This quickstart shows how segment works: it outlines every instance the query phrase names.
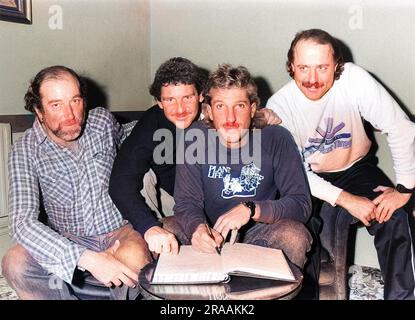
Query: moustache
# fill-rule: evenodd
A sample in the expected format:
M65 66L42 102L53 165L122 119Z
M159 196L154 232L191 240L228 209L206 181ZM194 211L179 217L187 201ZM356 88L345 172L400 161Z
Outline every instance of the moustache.
M324 84L322 83L316 82L310 83L312 82L303 82L302 85L307 88L313 88L318 89L324 86Z
M82 128L84 125L85 121L85 117L83 116L79 117L76 117L72 119L67 119L59 123L58 128L58 130L68 130L68 127L71 127L76 126Z
M186 112L182 112L184 113L176 114L177 119L178 118L183 118L188 116L188 113Z
M81 119L75 118L73 119L64 121L61 123L63 127L64 126L71 126L76 124L80 124L82 121Z
M235 122L229 123L231 122L228 122L226 123L222 126L226 129L235 129L239 128L239 124Z

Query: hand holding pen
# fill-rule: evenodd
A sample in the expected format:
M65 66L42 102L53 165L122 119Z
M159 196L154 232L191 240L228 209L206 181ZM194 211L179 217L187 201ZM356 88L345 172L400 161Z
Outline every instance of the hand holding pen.
M221 234L214 229L210 228L210 226L206 223L200 223L192 235L191 240L191 244L193 248L197 251L207 253L216 253L220 254L219 246L223 243L223 238Z
M206 222L205 224L206 228L209 236L214 240L215 240L215 238L210 227ZM218 253L219 256L221 253L220 247L216 246L215 248L217 253Z

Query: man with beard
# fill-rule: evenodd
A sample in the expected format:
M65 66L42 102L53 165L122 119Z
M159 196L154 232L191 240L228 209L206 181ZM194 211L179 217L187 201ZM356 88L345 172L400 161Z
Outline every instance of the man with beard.
M411 122L391 96L367 71L352 63L344 63L337 40L325 31L318 29L312 29L298 33L292 42L288 53L287 70L293 79L270 98L267 103L267 107L275 111L282 120L282 125L291 132L302 154L312 195L321 206L319 213L323 223L321 237L323 246L333 253L333 244L328 241L333 225L340 216L346 217L351 223L361 221L373 237L384 282L384 299L414 299L414 267L415 261L411 225L411 215L405 207L411 197L415 183L415 124ZM371 150L371 142L366 135L362 119L366 120L387 136L387 140L392 154L396 178L395 186L377 166L377 160Z
M111 200L108 191L108 183L112 165L123 131L110 112L103 108L96 108L86 113L85 88L79 76L72 70L63 66L52 66L42 70L35 76L25 96L25 109L36 114L36 119L31 129L27 130L22 138L14 144L9 160L10 198L9 210L11 221L11 234L15 243L6 254L2 262L2 273L21 299L76 299L70 287L76 269L87 270L101 283L112 288L110 298L115 299L135 298L138 294L137 282L139 270L151 260L144 240L122 217ZM47 217L46 224L38 220L42 205Z

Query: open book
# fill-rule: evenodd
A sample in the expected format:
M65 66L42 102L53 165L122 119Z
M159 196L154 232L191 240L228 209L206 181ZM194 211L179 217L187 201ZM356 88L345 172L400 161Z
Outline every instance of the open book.
M296 280L290 268L282 251L278 249L267 248L250 244L236 243L233 245L227 243L222 247L221 255L209 253L201 253L196 251L190 246L181 246L179 253L176 257L170 253L162 253L159 258L151 283L154 284L183 284L216 283L228 281L231 275L290 281L296 281Z

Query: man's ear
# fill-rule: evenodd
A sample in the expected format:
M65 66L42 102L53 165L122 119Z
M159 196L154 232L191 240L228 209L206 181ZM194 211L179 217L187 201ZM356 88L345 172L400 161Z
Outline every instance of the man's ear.
M291 71L294 72L294 65L295 64L291 63Z
M42 124L43 122L43 114L41 110L37 107L35 107L34 110L37 117Z
M205 104L207 113L209 117L210 120L213 121L213 116L211 106L207 104Z
M157 102L158 106L162 109L164 109L163 105L162 105L161 101L157 100Z
M199 96L199 102L202 103L204 99L204 97L201 93Z
M251 104L251 119L253 118L257 109L257 105L255 102Z

